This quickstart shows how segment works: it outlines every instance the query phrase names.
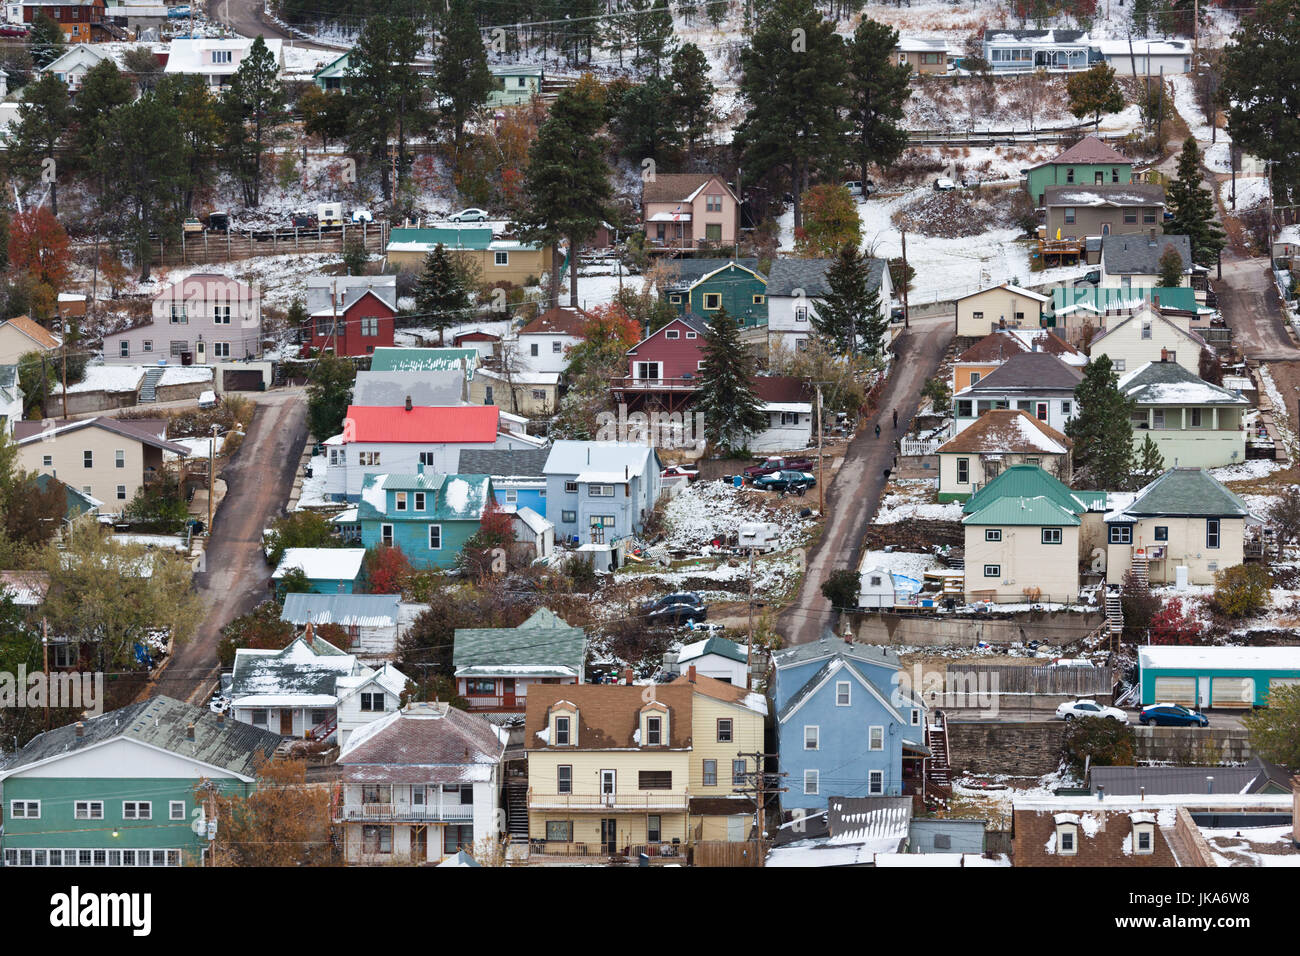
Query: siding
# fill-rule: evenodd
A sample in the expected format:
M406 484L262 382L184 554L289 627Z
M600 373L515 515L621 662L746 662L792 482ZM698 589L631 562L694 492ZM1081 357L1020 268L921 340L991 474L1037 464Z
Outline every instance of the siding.
M1038 589L1039 595L1034 600L1071 603L1077 599L1079 586L1079 526L1062 526L1062 542L1058 545L1046 545L1041 542L1041 528L1036 526L1009 526L1001 528L1002 541L986 542L984 533L991 527L981 525L965 527L966 575L965 586L968 598L972 595L1000 603L1022 603L1030 599L1026 592ZM984 577L984 565L998 565L1001 573L994 577Z

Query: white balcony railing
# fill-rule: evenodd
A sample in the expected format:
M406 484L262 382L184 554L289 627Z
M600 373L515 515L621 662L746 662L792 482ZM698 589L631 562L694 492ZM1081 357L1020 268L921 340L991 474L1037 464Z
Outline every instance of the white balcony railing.
M402 821L431 822L472 821L474 808L472 804L417 805L372 803L343 805L336 810L336 819L341 822L398 822Z
M655 810L670 811L687 809L689 796L683 791L647 791L645 792L605 794L594 793L580 794L563 794L529 793L528 806L530 810Z

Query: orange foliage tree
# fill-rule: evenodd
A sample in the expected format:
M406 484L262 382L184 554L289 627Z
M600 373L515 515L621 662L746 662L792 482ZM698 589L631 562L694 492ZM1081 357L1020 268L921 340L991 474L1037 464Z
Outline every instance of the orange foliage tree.
M65 287L70 271L70 252L68 234L47 207L42 206L14 216L10 226L8 250L10 264L15 269L29 274L39 283L46 286L56 294Z
M372 594L402 594L413 572L412 565L400 546L380 544L368 550L363 561L363 572L367 585L368 592Z

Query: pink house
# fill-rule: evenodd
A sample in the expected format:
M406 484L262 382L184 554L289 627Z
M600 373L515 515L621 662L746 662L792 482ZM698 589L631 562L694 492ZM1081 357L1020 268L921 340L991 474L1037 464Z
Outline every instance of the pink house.
M130 329L105 335L103 342L105 363L128 364L155 364L163 359L169 364L182 364L188 354L190 364L206 364L261 357L261 313L259 291L252 286L229 277L211 273L197 273L171 284L160 291L153 301L151 321Z
M732 245L736 241L739 224L739 198L720 176L710 173L692 174L656 174L653 179L643 183L642 212L647 242L655 246L677 249L697 249L705 245Z
M660 406L672 412L688 403L698 387L704 358L703 347L707 327L704 321L692 313L687 313L671 321L627 351L629 376L611 381L611 391L615 401L626 404L630 410Z

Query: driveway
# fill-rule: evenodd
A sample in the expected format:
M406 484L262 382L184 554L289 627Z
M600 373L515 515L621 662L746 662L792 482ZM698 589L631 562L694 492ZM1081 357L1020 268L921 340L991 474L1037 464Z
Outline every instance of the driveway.
M806 571L796 600L780 616L778 624L786 646L819 640L834 621L834 612L820 590L821 584L835 569L856 567L866 529L876 510L885 485L884 470L893 467L894 439L902 436L918 408L924 382L934 374L955 332L952 316L915 320L898 340L899 358L879 402L877 415L849 445L841 466L827 490L825 527L809 556ZM892 409L899 411L899 430L892 427ZM875 438L874 424L880 423L881 435Z
M228 490L216 513L201 572L194 579L203 604L203 617L191 642L176 650L150 692L202 704L220 676L217 652L221 628L235 618L246 613L268 596L267 583L271 574L262 549L262 532L287 503L307 435L305 391L298 387L261 394L245 440L231 462L220 472Z
M1270 274L1268 261L1264 258L1240 258L1230 255L1225 248L1223 263L1223 278L1215 283L1220 310L1233 333L1233 342L1248 358L1263 361L1300 360L1300 349L1296 348L1285 328L1285 313Z

